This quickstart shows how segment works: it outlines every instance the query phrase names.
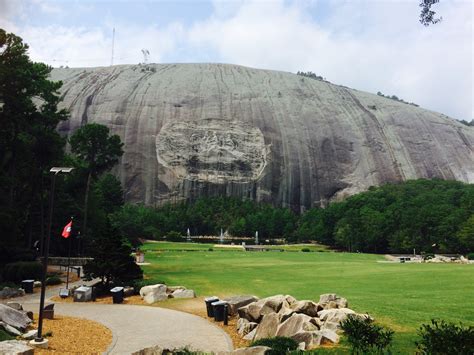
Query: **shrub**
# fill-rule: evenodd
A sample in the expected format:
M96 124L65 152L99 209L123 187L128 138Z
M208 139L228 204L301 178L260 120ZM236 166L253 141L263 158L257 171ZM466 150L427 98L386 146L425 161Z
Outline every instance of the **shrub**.
M0 342L9 340L13 340L16 338L12 336L2 329L0 327Z
M469 253L468 255L467 253L467 258L470 260L474 260L474 253Z
M208 251L213 251L213 248L208 248Z
M374 323L373 319L369 317L364 317L349 315L341 324L341 328L345 333L352 348L352 352L357 354L359 353L364 354L372 352L383 353L384 350L390 346L394 332L390 329Z
M179 233L175 231L170 231L172 232L167 233L166 239L169 241L176 242L182 242L183 240L183 238L180 233Z
M272 338L264 338L253 342L250 346L266 346L272 348L269 350L264 354L269 355L278 355L285 354L293 350L296 350L299 344L293 339L286 337L274 337Z
M62 283L62 280L57 276L51 276L46 279L46 285L58 285Z
M301 251L304 252L309 252L312 251L308 248L302 248Z
M472 355L472 351L474 348L474 327L470 326L464 327L461 323L459 326L453 323L448 323L442 320L436 320L432 319L430 324L423 324L418 331L421 340L416 342L418 353L423 354L438 355L445 354Z
M26 279L32 279L36 280L40 279L42 272L42 266L39 262L33 261L18 261L20 262L15 262L5 265L3 272L3 279L6 281L16 282L20 282Z

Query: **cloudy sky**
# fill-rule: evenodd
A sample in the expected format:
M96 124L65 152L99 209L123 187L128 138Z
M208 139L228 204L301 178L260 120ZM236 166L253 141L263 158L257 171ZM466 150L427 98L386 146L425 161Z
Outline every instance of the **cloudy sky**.
M142 48L150 52L149 62L159 63L180 62L215 62L239 64L252 67L288 71L312 71L332 82L374 93L379 91L417 103L423 107L460 119L470 120L474 117L473 98L473 2L469 0L441 0L435 9L443 18L442 23L424 28L418 21L420 0L293 0L216 1L184 0L178 1L140 0L136 1L48 0L0 0L0 27L20 35L30 46L30 56L37 61L42 61L54 66L84 67L89 66L107 66L111 64L112 34L115 27L115 45L114 64L135 64L143 61Z

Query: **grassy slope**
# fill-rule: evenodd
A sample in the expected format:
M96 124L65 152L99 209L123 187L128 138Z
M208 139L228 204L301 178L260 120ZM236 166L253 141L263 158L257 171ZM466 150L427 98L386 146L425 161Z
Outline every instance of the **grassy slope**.
M460 320L466 323L474 324L474 306L470 292L474 283L474 267L470 265L404 264L379 262L383 257L366 254L326 253L252 252L226 251L207 251L208 245L194 245L202 252L156 251L162 249L174 249L167 243L148 243L142 249L147 250L146 261L153 264L144 267L145 274L155 280L163 280L169 284L182 285L195 289L198 295L210 295L253 294L262 297L278 294L290 294L299 299L307 299L318 300L320 294L334 292L348 298L351 308L359 312L367 312L376 317L378 321L393 328L396 332L394 351L404 353L413 352L417 329L421 323L427 322L434 317L456 322Z

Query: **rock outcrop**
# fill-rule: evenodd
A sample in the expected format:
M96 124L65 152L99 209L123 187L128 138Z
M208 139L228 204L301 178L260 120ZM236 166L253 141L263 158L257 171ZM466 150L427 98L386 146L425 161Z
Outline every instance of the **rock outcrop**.
M151 64L147 65L127 65L99 68L54 69L50 75L53 80L62 80L63 107L70 111L72 118L58 127L61 132L68 135L85 123L96 122L104 124L121 137L125 152L116 171L126 189L126 200L154 205L169 201L191 200L203 195L232 195L299 209L324 205L331 199L336 199L365 190L370 186L416 178L440 178L474 182L474 127L468 127L444 115L375 95L289 73L221 64Z

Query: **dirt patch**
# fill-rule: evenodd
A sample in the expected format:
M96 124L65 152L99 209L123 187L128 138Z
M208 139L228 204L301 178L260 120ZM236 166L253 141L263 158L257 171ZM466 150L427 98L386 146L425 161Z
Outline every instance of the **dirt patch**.
M46 337L49 342L49 349L35 349L35 354L48 354L52 353L61 354L100 354L104 352L112 342L112 332L105 326L97 322L81 318L62 316L56 314L54 320L44 319L43 328L43 335L52 334ZM35 315L35 321L37 321L37 315ZM38 327L36 322L35 327Z

